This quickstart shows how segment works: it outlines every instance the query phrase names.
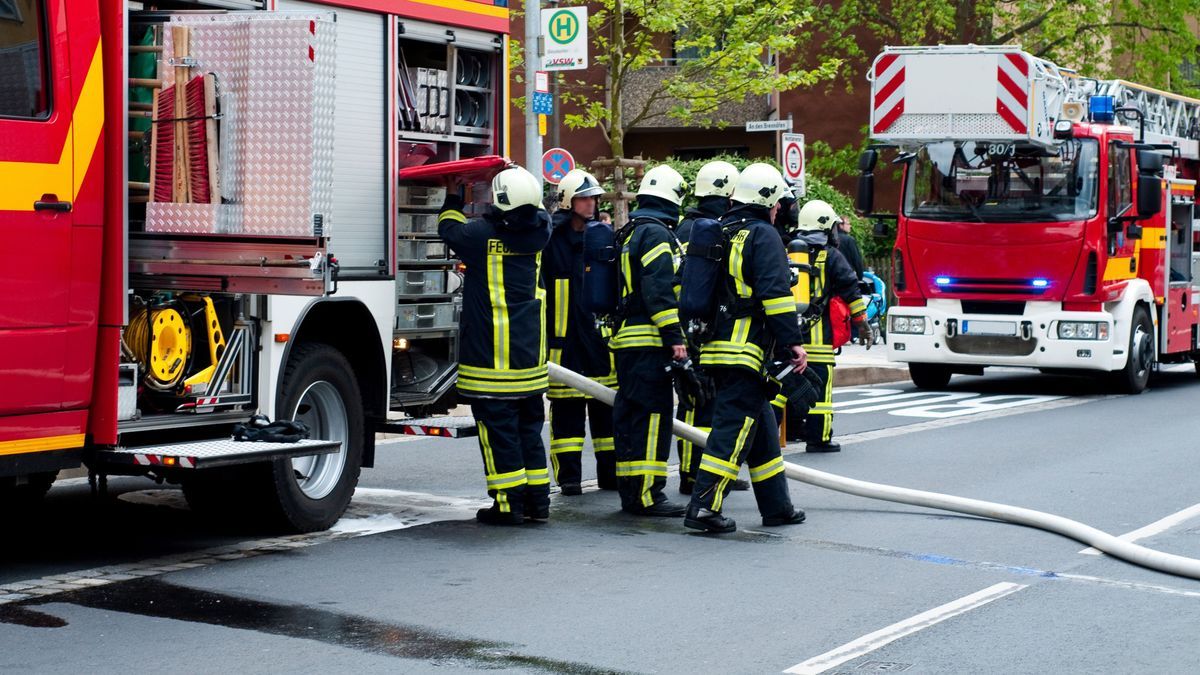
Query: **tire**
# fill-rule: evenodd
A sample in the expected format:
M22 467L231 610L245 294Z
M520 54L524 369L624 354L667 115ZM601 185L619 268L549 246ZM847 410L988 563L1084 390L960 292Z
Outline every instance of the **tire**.
M360 475L366 428L361 394L351 364L339 351L329 345L314 343L300 346L292 352L286 367L276 409L276 419L298 419L309 425L313 438L343 441L341 448L331 454L279 459L259 468L253 481L264 497L269 495L265 508L274 524L295 532L309 532L327 529L339 519L349 504Z
M916 363L909 363L910 379L919 389L930 390L941 390L948 386L952 373L948 367L936 364Z
M7 508L19 508L35 506L42 501L56 478L57 472L46 472L24 476L20 483L16 477L0 478L0 507Z
M1133 312L1128 347L1128 358L1124 369L1111 374L1116 389L1121 393L1133 395L1142 393L1147 387L1155 358L1153 327L1149 314L1144 306L1138 305Z

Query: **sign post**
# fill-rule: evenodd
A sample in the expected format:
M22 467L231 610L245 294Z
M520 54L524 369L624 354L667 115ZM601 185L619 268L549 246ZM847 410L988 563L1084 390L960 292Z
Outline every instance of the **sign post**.
M554 71L586 69L588 65L587 7L569 7L542 12L543 22L544 50L540 65L543 70Z
M544 153L542 160L542 176L548 182L557 185L565 175L575 168L575 161L572 155L566 150L562 148L551 148Z
M782 133L780 164L783 168L785 179L795 186L797 198L804 196L806 191L805 180L805 139L804 134L796 133Z

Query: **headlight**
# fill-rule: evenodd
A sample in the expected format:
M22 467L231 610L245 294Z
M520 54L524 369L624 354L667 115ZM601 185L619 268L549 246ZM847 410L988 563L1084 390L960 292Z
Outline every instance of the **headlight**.
M926 325L924 317L893 316L891 319L891 332L899 334L924 334Z
M1109 333L1109 324L1105 322L1093 322L1059 321L1057 329L1059 339L1080 340L1096 340L1103 341L1108 339Z

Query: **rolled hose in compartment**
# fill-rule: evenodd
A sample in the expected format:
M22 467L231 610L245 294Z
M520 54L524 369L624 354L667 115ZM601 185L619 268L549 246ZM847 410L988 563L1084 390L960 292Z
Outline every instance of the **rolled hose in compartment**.
M857 480L785 462L785 473L788 478L820 487L863 497L949 511L1038 528L1082 542L1112 556L1143 567L1179 576L1200 580L1200 560L1163 552L1122 540L1115 536L1071 519L1026 508ZM554 363L549 363L550 379L611 405L615 399L615 391ZM707 443L708 434L678 420L674 420L674 434L703 448Z

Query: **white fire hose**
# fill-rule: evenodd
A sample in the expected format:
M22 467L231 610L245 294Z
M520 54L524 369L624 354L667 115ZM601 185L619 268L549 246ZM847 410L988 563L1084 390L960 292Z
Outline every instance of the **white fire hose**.
M1071 519L1030 509L852 479L786 462L785 473L788 478L820 487L863 497L949 511L1034 527L1059 534L1086 544L1112 556L1147 568L1194 579L1200 579L1200 560L1163 552L1122 540L1110 534ZM615 391L583 376L550 362L550 379L611 405L615 399ZM675 419L674 434L701 447L705 446L709 434Z

